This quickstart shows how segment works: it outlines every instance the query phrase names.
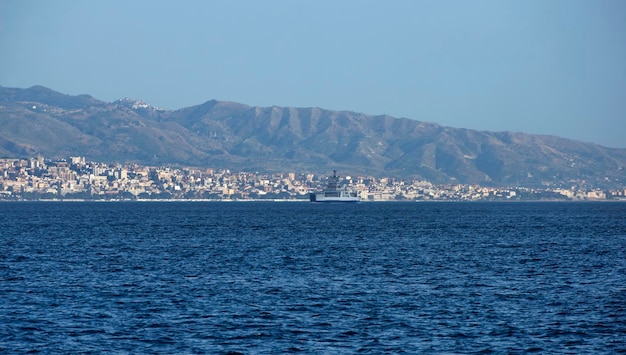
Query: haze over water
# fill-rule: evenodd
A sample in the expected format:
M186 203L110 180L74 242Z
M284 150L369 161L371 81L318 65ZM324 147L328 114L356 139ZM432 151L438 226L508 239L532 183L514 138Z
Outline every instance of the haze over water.
M317 353L448 352L459 353L490 352L613 353L626 350L626 203L363 203L346 206L302 203L0 203L0 352L15 353L38 351L48 353L102 352L159 353L271 353L290 352Z

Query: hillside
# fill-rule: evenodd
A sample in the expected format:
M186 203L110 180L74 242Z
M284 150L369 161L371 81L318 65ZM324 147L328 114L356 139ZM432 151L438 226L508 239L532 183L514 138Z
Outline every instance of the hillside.
M614 149L558 137L508 132L489 132L447 127L432 123L388 116L375 116L345 111L332 111L319 108L255 107L230 102L210 101L199 105L172 111L158 109L140 101L127 99L107 103L86 95L75 96L65 95L40 86L27 89L0 88L0 157L26 157L40 154L47 157L85 156L88 160L112 162L134 162L147 165L161 165L165 164L228 168L237 170L273 172L278 171L325 172L335 169L354 175L359 174L422 178L438 183L476 183L484 185L551 186L584 182L597 187L623 187L626 183L626 149Z

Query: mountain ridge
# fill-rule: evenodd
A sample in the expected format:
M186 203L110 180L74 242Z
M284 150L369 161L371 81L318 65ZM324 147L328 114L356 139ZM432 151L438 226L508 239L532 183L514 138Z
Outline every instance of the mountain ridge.
M39 85L26 89L0 87L0 156L13 157L40 155L53 158L79 155L95 161L118 162L135 162L147 165L168 164L274 172L283 171L304 171L323 173L335 169L357 174L422 178L437 183L457 183L507 186L564 186L583 183L599 186L626 186L626 149L610 148L555 136L510 132L492 132L442 126L435 123L382 115L370 115L349 111L334 111L316 107L256 107L234 102L210 100L201 104L175 110L159 109L139 100L123 99L108 103L86 95L70 96Z

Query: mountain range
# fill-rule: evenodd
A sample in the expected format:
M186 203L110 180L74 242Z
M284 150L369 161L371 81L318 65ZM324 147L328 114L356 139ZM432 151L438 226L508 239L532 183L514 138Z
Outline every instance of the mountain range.
M212 100L195 106L174 110L160 109L138 100L128 99L105 102L88 95L70 96L39 85L26 89L0 87L0 157L15 158L41 155L48 158L65 158L69 156L83 156L92 161L225 168L241 171L327 173L335 169L344 174L421 178L436 183L453 183L532 187L586 185L597 187L626 187L626 149L607 148L600 145L551 136L511 132L493 132L447 127L434 123L405 118L312 108L278 107L255 107L238 103Z

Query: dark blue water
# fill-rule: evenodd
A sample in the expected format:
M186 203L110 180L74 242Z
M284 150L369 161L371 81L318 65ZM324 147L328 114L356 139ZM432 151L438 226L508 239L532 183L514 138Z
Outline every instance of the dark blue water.
M487 353L491 352L610 353L626 351L626 203L364 203L353 205L323 205L304 203L188 203L0 203L0 353L42 352L47 353L103 352L126 353L377 353L422 352Z

